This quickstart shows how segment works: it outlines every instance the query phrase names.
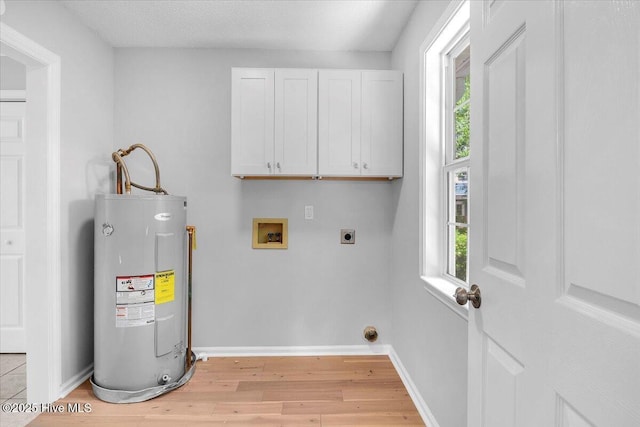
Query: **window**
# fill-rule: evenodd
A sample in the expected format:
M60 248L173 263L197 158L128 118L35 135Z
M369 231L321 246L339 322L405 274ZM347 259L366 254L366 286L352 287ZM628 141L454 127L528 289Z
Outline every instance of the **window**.
M444 134L444 147L443 180L446 184L446 195L443 203L447 212L446 217L446 231L445 258L447 259L446 274L468 284L468 253L469 201L470 195L468 181L469 174L470 120L470 47L468 37L463 40L448 53L444 61L446 66L443 92L446 99L445 103L444 114L447 125L447 130Z
M453 0L421 47L423 58L421 65L420 144L420 219L421 276L425 283L425 288L461 316L467 317L467 307L458 305L452 295L458 286L468 286L468 233L470 225L469 213L471 189L469 185L470 167L470 109L471 81L470 70L471 48L469 29L469 1Z

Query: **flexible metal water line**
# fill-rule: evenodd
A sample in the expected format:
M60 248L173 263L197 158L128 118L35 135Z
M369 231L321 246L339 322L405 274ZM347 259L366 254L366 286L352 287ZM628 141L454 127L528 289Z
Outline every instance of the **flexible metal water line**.
M126 149L118 149L116 152L112 153L112 159L116 162L117 168L116 174L117 178L116 190L117 194L123 194L122 181L122 173L125 177L125 181L124 185L126 194L131 194L131 186L147 191L151 191L156 193L169 194L160 185L160 174L158 165L155 157L151 151L143 144L135 144ZM154 188L140 185L131 181L129 172L123 157L128 155L137 148L140 148L148 154L152 161L155 171L156 184Z

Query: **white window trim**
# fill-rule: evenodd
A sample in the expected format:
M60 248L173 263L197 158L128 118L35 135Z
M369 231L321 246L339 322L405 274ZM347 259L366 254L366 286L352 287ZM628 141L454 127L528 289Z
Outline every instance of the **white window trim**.
M442 202L445 192L442 171L445 153L442 142L446 129L445 117L442 113L445 100L442 87L444 68L443 62L448 48L452 46L452 41L462 39L468 31L469 21L469 0L453 0L419 49L420 61L420 138L419 143L420 173L419 177L420 183L420 277L425 283L424 288L449 308L464 319L468 319L468 307L457 304L453 295L460 282L445 274L446 265L445 252L445 230L443 226L445 219L445 207Z

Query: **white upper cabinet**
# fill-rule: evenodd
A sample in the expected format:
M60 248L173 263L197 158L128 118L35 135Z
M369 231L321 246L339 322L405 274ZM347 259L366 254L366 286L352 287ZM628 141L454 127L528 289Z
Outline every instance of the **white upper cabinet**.
M403 172L403 88L402 73L397 71L321 70L319 74L319 175L325 177L385 177L392 178L401 177Z
M275 69L275 174L287 175L312 176L317 173L317 70L293 69Z
M252 175L256 176L272 174L274 169L274 69L247 69L233 68L232 73L232 129L231 170L233 175Z
M362 71L361 144L361 166L360 171L362 176L391 177L401 177L403 173L403 84L402 73L395 71Z
M319 141L319 175L324 176L347 176L360 175L360 157L361 137L360 133L361 113L361 71L355 70L320 70L319 75L319 127L318 131Z
M403 146L403 90L402 73L395 71L277 69L233 68L232 73L232 152L231 167L232 175L243 177L335 177L396 178L402 176Z
M293 69L256 69L234 68L232 72L232 158L231 165L232 175L241 176L314 176L317 171L317 70Z

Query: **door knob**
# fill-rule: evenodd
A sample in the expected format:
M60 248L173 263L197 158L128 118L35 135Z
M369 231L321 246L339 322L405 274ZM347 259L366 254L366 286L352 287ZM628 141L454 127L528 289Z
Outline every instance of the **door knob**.
M459 305L465 305L470 300L474 308L479 308L481 305L481 295L480 288L475 284L471 286L469 291L461 287L457 288L453 296L455 297L456 301Z

